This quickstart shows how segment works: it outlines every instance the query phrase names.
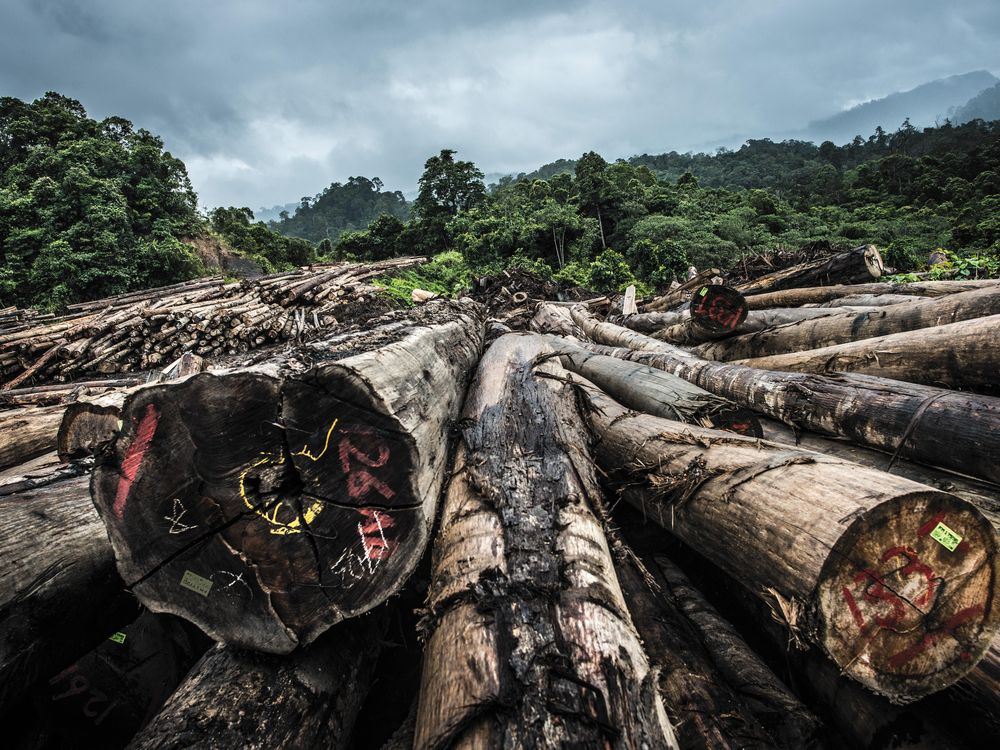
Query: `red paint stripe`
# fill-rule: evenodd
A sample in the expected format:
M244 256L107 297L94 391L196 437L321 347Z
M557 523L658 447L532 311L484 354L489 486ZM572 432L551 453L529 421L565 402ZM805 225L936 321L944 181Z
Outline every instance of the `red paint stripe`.
M149 403L146 407L137 427L136 434L126 453L121 465L121 473L113 506L113 511L118 518L122 518L129 493L145 454L148 449L156 430L160 416L160 412L153 403Z
M939 512L929 521L919 528L917 532L919 537L923 537L931 533L938 524L944 520L945 516L944 512Z
M843 596L848 605L856 623L861 631L865 632L865 622L861 612L853 596L845 585L842 589Z
M953 630L963 623L983 614L985 608L981 605L975 605L959 611L948 620L941 629L925 634L921 640L915 644L891 657L889 663L891 667L898 668L910 661L935 643L945 634L951 635Z

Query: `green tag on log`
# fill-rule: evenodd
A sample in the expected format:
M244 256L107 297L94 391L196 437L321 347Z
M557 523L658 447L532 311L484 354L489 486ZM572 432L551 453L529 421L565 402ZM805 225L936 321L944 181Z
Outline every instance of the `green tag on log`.
M122 632L117 632L109 637L109 639L119 644L123 644L126 639L126 634Z
M962 537L943 523L939 522L935 528L931 532L930 536L937 541L943 546L950 551L954 551L962 540Z
M207 596L212 588L213 582L187 569L184 573L180 582L181 586L189 589L203 596Z
M707 287L703 287L700 291L700 296L705 296L707 293L708 289Z

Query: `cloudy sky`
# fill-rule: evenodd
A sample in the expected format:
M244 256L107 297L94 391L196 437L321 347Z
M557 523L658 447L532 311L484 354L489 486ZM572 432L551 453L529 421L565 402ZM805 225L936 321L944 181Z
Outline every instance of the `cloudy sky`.
M389 189L413 190L425 158L448 146L489 173L529 171L544 163L593 149L610 158L725 142L735 134L777 136L853 104L945 76L984 68L1000 76L1000 4L995 0L809 0L707 0L627 0L611 3L540 0L212 0L4 0L0 45L0 94L32 99L51 89L80 100L94 118L116 113L163 136L169 150L186 162L203 207L225 205L269 206L291 202L355 174L381 177Z

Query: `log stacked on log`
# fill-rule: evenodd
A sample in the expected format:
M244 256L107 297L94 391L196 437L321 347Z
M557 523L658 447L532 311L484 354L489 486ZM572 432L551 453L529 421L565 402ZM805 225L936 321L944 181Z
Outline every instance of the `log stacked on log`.
M120 572L139 599L151 609L187 617L220 641L282 654L310 641L337 621L363 613L397 591L422 555L435 514L445 461L448 425L457 413L469 374L478 358L482 340L482 320L476 303L428 302L409 317L355 336L332 336L286 352L258 366L198 374L183 381L142 388L128 398L122 410L123 427L106 462L96 468L92 489L95 503L109 531Z
M422 263L424 258L399 258L365 265L345 264L312 267L256 279L225 283L220 279L201 280L74 306L71 314L0 334L0 375L7 379L4 389L13 389L28 381L58 382L96 374L136 372L162 366L187 350L209 358L244 353L268 344L295 339L312 330L336 324L342 310L351 310L350 305L380 299L377 289L365 283L373 278ZM385 310L377 304L371 306L375 315Z
M800 288L792 288L774 292L757 294L747 294L746 298L750 311L775 307L793 307L811 303L825 303L850 295L867 294L879 295L886 294L896 294L934 297L999 285L999 279L976 280L950 281L951 280L907 283L884 282L860 284L845 284Z
M463 433L434 551L434 574L428 598L430 634L425 654L414 746L422 749L456 747L678 747L656 689L655 678L629 616L600 523L602 501L573 394L561 381L567 374L553 359L554 351L538 336L513 334L499 338L483 356L463 412L470 424Z
M884 270L881 254L874 245L864 245L850 250L774 272L738 286L738 290L746 294L761 294L785 289L836 283L850 284L879 278Z

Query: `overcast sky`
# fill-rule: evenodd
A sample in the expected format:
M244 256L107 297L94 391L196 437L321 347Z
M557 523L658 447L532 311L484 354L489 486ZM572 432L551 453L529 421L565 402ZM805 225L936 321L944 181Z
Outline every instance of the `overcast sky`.
M536 0L364 0L359 2L336 0L4 0L0 33L0 94L32 99L51 89L80 100L96 119L115 113L161 135L168 149L185 161L203 207L222 205L270 206L294 201L352 175L379 176L389 189L413 190L426 158L447 146L489 173L529 171L544 163L595 149L609 159L727 141L733 134L780 135L853 104L945 76L984 68L1000 76L1000 3L995 0L770 0L577 2Z

